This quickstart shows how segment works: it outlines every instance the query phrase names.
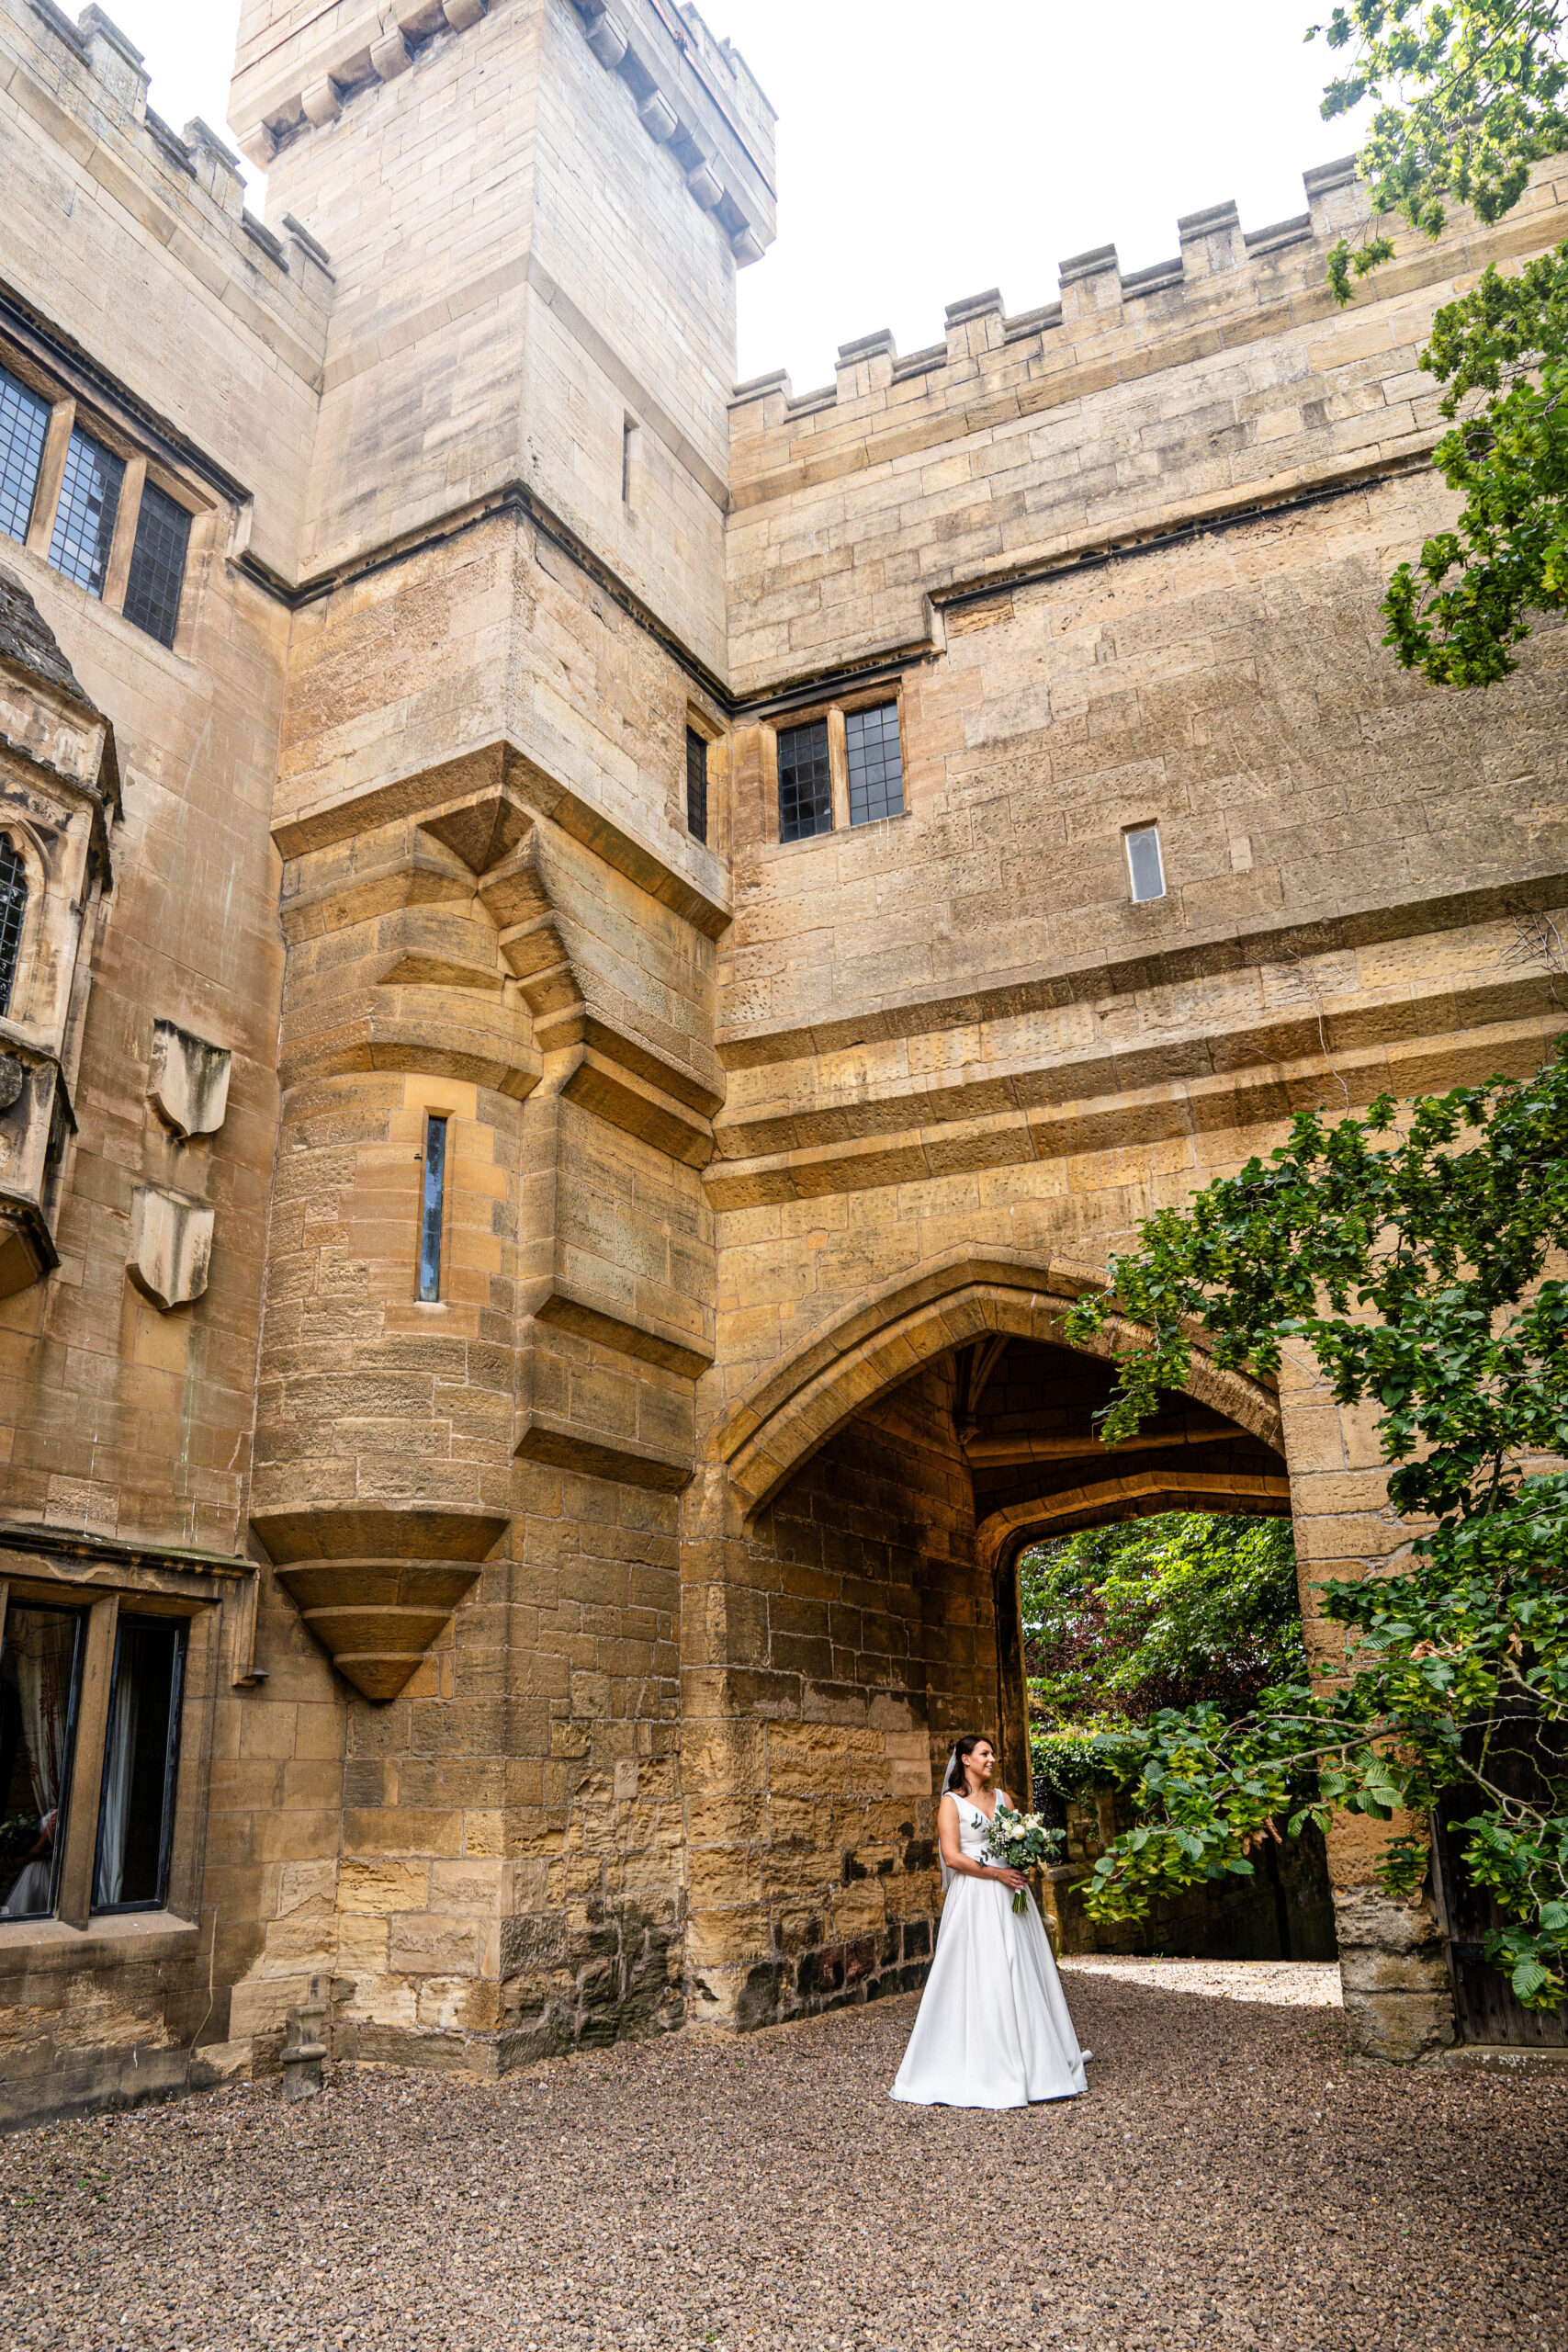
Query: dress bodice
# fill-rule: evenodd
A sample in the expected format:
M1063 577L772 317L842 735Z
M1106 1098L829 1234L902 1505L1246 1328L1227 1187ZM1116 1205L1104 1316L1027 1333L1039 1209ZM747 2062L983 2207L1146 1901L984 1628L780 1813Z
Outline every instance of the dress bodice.
M955 1804L958 1812L961 1850L966 1858L978 1861L985 1859L984 1850L991 1821L971 1799L953 1792Z

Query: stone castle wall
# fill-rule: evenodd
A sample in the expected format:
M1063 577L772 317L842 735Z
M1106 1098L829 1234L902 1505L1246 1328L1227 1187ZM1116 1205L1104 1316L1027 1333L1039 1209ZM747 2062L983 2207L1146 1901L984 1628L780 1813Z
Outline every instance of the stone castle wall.
M1 1577L104 1619L106 1598L186 1612L192 1640L169 1909L144 1918L0 1923L3 2110L22 2116L274 2063L288 2011L321 1977L339 2052L495 2070L571 2042L696 2021L742 2025L917 1983L931 1948L933 1770L959 1730L991 1727L1019 1783L1027 1741L1013 1560L1032 1533L1174 1506L1294 1511L1314 1641L1312 1578L1395 1549L1372 1451L1292 1363L1277 1395L1203 1368L1142 1448L1108 1460L1091 1427L1106 1374L1064 1347L1062 1315L1142 1215L1273 1141L1293 1110L1537 1065L1558 1022L1538 925L1567 896L1555 629L1485 698L1438 696L1390 666L1376 605L1387 568L1448 514L1426 461L1438 421L1415 360L1435 306L1482 267L1561 234L1553 166L1504 226L1411 242L1343 314L1326 298L1323 253L1361 203L1347 171L1309 175L1305 215L1247 237L1224 206L1182 222L1180 262L1123 280L1109 251L1064 265L1061 305L1012 320L991 296L953 307L943 345L900 360L886 336L846 346L831 391L732 382L734 277L773 234L772 112L736 53L664 0L416 0L394 9L247 0L231 119L269 179L265 229L214 135L158 124L133 51L99 16L0 0L0 159L17 198L0 265L0 357L197 508L179 634L168 653L25 546L0 548L117 746L122 809L93 938L57 1271L0 1301ZM891 700L898 707L906 814L786 844L776 837L779 727ZM1443 2034L1441 1962L1425 1913L1390 1920L1364 1894L1371 1847L1340 1840L1348 1996L1365 2047L1408 2052ZM215 1215L207 1288L162 1306L126 1272L149 1186ZM152 1102L156 1022L232 1057L222 1125L181 1142ZM440 1298L417 1295L425 1135L434 1114L449 1136ZM1168 895L1131 904L1122 834L1158 822ZM709 839L686 826L686 729L709 741Z

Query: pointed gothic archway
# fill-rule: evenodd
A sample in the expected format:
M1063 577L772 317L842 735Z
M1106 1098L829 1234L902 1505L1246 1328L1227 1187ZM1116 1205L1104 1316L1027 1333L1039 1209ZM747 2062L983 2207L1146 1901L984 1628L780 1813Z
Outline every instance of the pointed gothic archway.
M1277 1398L1268 1387L1195 1357L1190 1384L1128 1447L1105 1448L1094 1422L1111 1394L1115 1327L1092 1351L1068 1346L1063 1326L1073 1301L1103 1280L1089 1267L960 1250L854 1306L772 1371L714 1427L688 1510L683 1766L692 1825L690 1944L694 2013L750 2023L919 1981L929 1960L936 1905L931 1849L933 1770L958 1730L995 1726L1010 1783L1027 1786L1027 1732L1015 1559L1028 1535L1179 1507L1288 1511L1290 1495Z

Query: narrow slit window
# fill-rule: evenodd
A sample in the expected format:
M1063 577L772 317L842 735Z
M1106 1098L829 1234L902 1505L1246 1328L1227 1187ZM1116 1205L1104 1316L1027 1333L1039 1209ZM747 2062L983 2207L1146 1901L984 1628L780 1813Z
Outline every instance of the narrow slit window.
M432 1116L427 1121L418 1295L421 1301L433 1302L440 1300L447 1118Z
M166 1900L173 1827L186 1628L181 1621L120 1615L117 1632L94 1880L93 1907L96 1912L161 1908Z
M623 434L621 493L623 503L632 506L634 484L633 470L639 455L639 429L633 418L627 417L624 420Z
M49 405L4 369L0 369L0 532L24 542L30 526L50 417Z
M1157 825L1151 824L1128 830L1123 836L1133 899L1135 903L1156 899L1167 894Z
M167 648L174 644L188 547L190 517L186 511L151 481L145 485L139 514L124 605L125 617Z
M689 726L686 731L686 789L688 831L694 839L705 843L708 837L708 787L707 766L708 745L705 738Z
M866 711L851 712L846 718L846 743L851 824L854 826L901 815L904 809L897 703L889 703Z
M0 1015L9 1015L17 973L28 895L25 865L10 839L0 833Z
M786 842L825 832L831 829L831 791L828 723L825 718L780 731L777 740L780 839Z
M108 565L124 474L123 462L77 429L72 434L50 552L50 563L94 596L101 597Z
M12 1601L6 1611L0 1660L0 1919L48 1917L55 1909L79 1697L83 1618L81 1614Z

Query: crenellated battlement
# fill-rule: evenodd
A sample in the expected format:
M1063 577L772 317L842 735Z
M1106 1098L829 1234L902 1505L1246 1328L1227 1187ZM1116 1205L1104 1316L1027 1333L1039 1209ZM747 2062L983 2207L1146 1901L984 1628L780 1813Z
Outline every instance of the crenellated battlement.
M199 117L178 133L148 105L149 74L141 52L97 6L87 6L74 22L50 0L0 0L14 43L14 62L0 65L0 85L9 101L102 184L106 192L208 284L215 260L248 300L256 301L272 323L264 333L290 332L304 341L284 354L313 378L319 368L333 284L327 254L314 239L289 220L281 238L247 209L239 157Z
M835 383L795 395L786 369L738 385L731 406L735 432L745 436L787 430L823 412L863 402L882 390L919 385L928 400L940 401L950 387L970 397L976 369L994 376L999 366L1036 373L1100 356L1169 345L1163 365L1191 356L1190 330L1233 313L1292 304L1299 318L1303 297L1325 296L1327 249L1370 217L1367 198L1351 156L1304 173L1305 212L1251 232L1243 229L1233 199L1178 219L1179 252L1171 258L1123 274L1114 243L1080 253L1058 263L1058 300L1010 316L998 288L960 299L945 307L943 340L901 356L889 331L881 330L840 345Z
M626 84L646 137L675 155L695 205L717 220L741 266L759 259L774 234L773 111L739 53L710 32L694 7L676 10L660 0L618 0L615 10L597 0L566 0L601 67ZM334 125L358 100L419 64L429 51L506 7L502 0L336 0L304 12L291 0L250 0L243 17L230 117L243 151L264 169L279 151Z

